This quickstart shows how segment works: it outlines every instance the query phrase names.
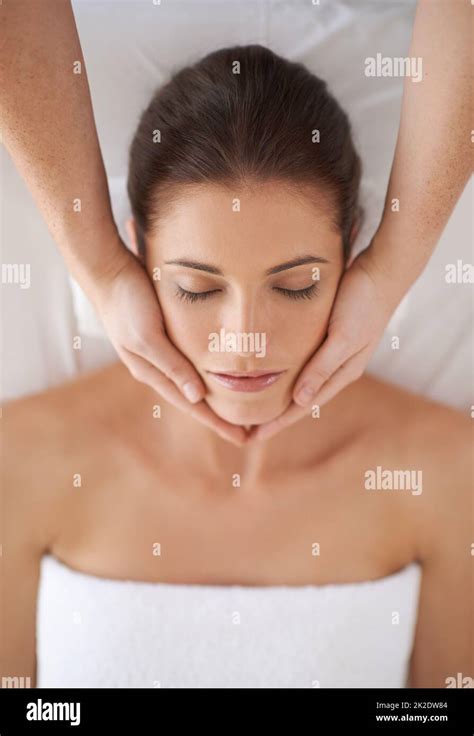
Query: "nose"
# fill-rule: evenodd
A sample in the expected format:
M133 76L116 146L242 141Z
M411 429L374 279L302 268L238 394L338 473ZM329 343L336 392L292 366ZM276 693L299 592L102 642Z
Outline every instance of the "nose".
M230 300L223 315L222 325L227 333L233 333L237 335L249 335L251 339L241 339L236 342L236 354L243 357L249 357L255 355L255 336L261 336L263 329L263 318L262 309L260 305L260 313L256 291L251 289L236 291L234 298Z

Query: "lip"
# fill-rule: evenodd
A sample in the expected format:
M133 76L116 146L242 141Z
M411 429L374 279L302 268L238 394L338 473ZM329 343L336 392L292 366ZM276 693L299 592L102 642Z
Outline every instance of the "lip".
M276 371L272 372L266 371L256 371L244 373L235 372L223 373L219 373L208 371L209 374L218 382L233 391L248 392L257 392L265 389L274 384L285 371Z

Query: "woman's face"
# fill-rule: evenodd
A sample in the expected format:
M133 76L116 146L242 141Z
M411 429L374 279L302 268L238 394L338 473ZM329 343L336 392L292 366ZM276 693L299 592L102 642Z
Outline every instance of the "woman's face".
M254 188L232 192L224 187L204 185L186 188L167 214L159 220L152 235L147 238L147 268L151 275L157 267L160 278L155 282L168 336L195 367L208 389L206 401L220 417L234 424L249 425L267 422L285 410L291 401L294 383L303 366L325 337L331 308L344 267L342 239L331 220L332 209L328 198L315 194L313 206L282 183L267 183Z

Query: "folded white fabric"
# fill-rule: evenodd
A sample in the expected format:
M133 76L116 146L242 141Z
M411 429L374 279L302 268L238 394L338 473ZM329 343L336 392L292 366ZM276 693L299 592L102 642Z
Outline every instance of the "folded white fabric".
M37 615L37 687L160 687L183 688L206 687L288 687L292 688L333 687L405 687L417 616L421 568L416 562L391 575L377 580L351 584L315 586L263 586L193 585L111 580L76 571L49 555L42 558Z

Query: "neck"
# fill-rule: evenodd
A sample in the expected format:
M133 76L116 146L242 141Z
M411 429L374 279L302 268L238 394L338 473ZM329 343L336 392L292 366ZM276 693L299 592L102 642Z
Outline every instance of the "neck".
M239 448L220 437L212 430L190 415L174 407L150 388L134 380L126 371L121 396L130 396L130 413L125 413L128 423L132 417L140 442L148 445L149 454L153 457L158 443L161 455L179 470L184 469L191 479L194 474L202 474L221 479L228 477L230 485L240 475L240 482L248 487L262 479L275 477L282 473L291 473L321 462L345 442L356 430L358 411L350 411L352 399L357 392L354 385L347 388L322 408L320 419L312 418L309 409L307 415L267 440L250 442ZM153 408L158 404L162 410L160 418L153 418ZM127 432L133 430L127 425Z

